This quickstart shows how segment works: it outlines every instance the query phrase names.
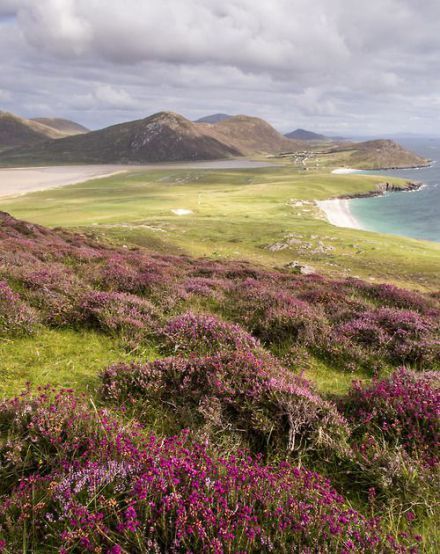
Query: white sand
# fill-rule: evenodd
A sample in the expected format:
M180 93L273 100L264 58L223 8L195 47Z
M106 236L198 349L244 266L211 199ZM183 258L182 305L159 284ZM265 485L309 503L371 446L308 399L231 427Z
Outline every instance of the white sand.
M331 174L338 174L342 175L347 174L357 173L359 170L354 169L350 168L339 168L332 170Z
M273 167L273 164L242 159L233 159L229 160L223 160L199 162L187 162L133 165L87 165L10 168L0 169L0 197L21 195L26 193L64 186L83 182L91 179L107 177L118 173L136 170L186 169L235 169Z
M0 197L21 195L30 192L43 190L82 182L96 178L102 178L122 172L127 170L124 166L94 165L87 166L60 166L42 167L10 168L0 169Z
M320 201L316 201L316 205L324 212L328 221L333 225L340 227L359 229L363 228L352 214L349 207L349 200L345 199L330 199L332 200Z

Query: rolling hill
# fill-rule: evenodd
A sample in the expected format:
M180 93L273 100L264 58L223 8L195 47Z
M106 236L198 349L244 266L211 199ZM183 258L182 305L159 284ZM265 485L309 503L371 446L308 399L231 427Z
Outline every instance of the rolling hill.
M291 139L307 141L326 141L330 140L329 137L303 129L298 128L296 130L286 134L285 136Z
M69 164L74 163L146 163L221 159L257 155L277 155L281 153L313 152L313 141L290 139L282 135L263 119L242 115L234 116L215 123L195 123L174 112L160 112L146 118L111 126L103 129L61 138L62 132L36 121L25 120L9 114L2 114L0 118L0 147L4 147L0 155L0 164L5 165ZM378 140L358 143L335 144L327 153L339 164L341 160L350 167L366 169L404 167L426 165L427 161L390 140ZM72 122L56 124L65 130L72 127Z
M214 114L206 116L205 116L196 120L195 123L210 123L214 124L232 118L233 116L227 114L221 113L216 113L218 114Z
M60 131L49 127L38 122L25 119L8 112L4 112L0 111L0 149L5 149L28 145L33 145L49 139L57 139L64 136Z
M216 124L196 124L173 112L160 112L144 119L116 125L88 133L45 142L31 147L20 148L8 153L8 160L12 163L133 163L196 160L209 160L248 155L259 152L273 153L295 149L296 143L284 137L263 120L240 115Z
M43 117L39 118L33 118L30 120L44 125L50 128L61 132L64 136L68 136L87 133L91 130L73 121L67 119L59 118L48 118Z
M119 124L85 134L67 137L56 141L47 141L34 147L17 149L7 155L11 161L24 160L28 163L36 162L43 163L138 163L172 161L218 159L241 155L240 151L207 134L202 127L173 112L160 112L144 119Z
M399 144L394 141L385 139L362 142L339 146L331 151L338 153L342 152L347 154L346 162L348 166L361 169L390 169L411 167L426 166L430 161L404 148Z
M204 124L203 126L207 133L225 143L232 145L244 155L249 155L255 153L268 153L275 154L284 151L292 151L304 148L304 144L286 138L277 131L268 123L260 118L243 115L238 115L214 124Z

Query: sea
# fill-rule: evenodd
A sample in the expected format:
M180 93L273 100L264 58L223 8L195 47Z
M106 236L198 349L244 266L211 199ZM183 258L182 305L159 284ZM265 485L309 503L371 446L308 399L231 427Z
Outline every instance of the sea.
M354 199L350 201L350 211L363 229L379 232L388 233L426 240L440 242L440 138L432 139L413 138L409 139L396 139L403 146L431 160L431 167L403 170L367 171L362 173L385 175L400 177L412 182L423 182L423 187L417 191L405 192L390 192L381 196L362 199Z

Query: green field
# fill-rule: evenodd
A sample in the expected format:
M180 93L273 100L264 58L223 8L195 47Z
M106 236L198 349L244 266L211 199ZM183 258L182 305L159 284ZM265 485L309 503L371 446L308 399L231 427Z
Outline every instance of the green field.
M381 177L361 175L335 175L289 167L246 170L182 170L138 171L0 201L0 208L18 218L54 227L58 226L79 228L118 242L146 246L158 251L224 258L246 259L273 267L281 267L294 261L310 265L319 272L335 276L357 276L367 279L390 282L412 288L430 291L439 287L440 245L394 236L334 227L328 223L313 201L336 197L343 194L356 194L374 190ZM191 214L176 216L172 210L191 210ZM394 183L404 184L395 178Z

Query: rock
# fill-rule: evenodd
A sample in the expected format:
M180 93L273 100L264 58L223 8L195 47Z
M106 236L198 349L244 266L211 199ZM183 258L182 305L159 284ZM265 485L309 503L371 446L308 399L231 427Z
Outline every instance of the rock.
M288 269L294 270L296 272L304 275L308 275L315 274L316 272L315 268L313 266L302 264L297 261L293 261L287 264L286 264L285 268Z

